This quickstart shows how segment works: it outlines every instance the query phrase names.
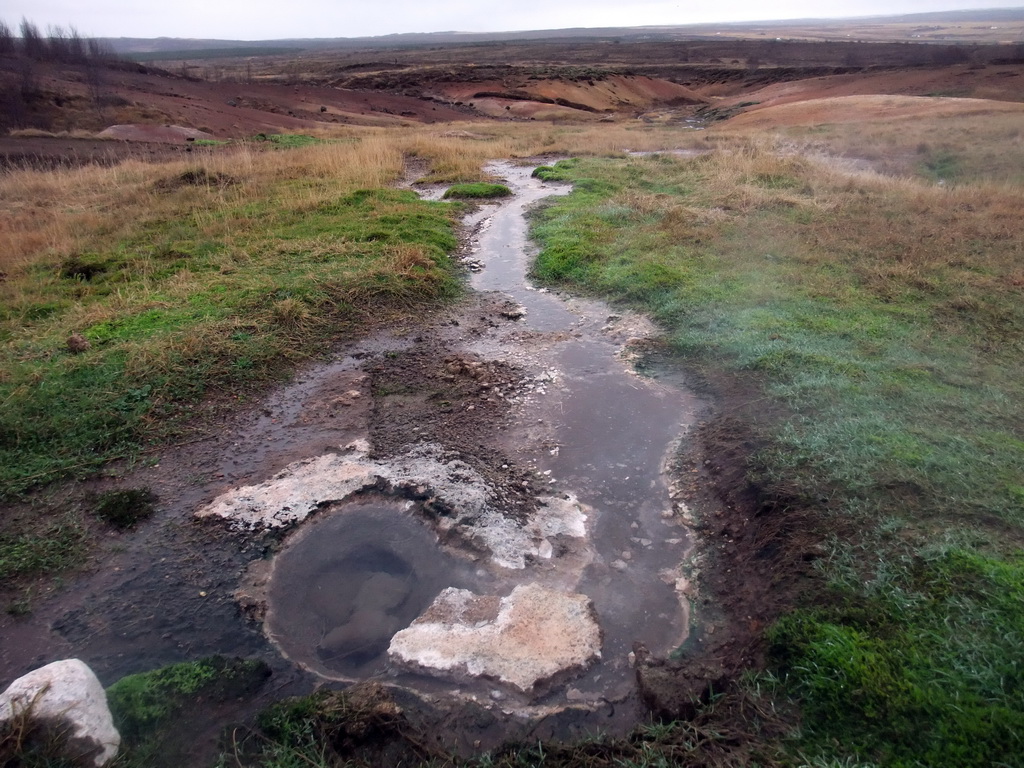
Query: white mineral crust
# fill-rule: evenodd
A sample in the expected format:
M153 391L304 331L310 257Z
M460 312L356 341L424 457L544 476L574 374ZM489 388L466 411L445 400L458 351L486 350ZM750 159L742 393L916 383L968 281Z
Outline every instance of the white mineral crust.
M585 595L562 593L537 584L518 585L508 597L477 595L467 590L452 588L445 589L421 617L393 637L388 651L392 659L424 672L445 675L453 673L501 681L527 694L545 682L562 674L583 669L600 656L601 634L590 600Z

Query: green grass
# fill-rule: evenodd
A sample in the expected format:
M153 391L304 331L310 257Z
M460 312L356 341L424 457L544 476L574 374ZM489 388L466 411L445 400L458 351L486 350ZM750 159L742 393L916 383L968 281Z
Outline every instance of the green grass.
M261 133L254 136L254 140L260 142L268 142L280 148L296 148L320 143L325 140L311 136L302 134L279 134L271 133L269 134Z
M775 663L793 693L804 701L806 741L826 751L837 733L843 736L843 749L888 765L931 765L988 766L1024 753L1024 601L1024 558L1006 561L956 549L908 563L896 583L872 584L867 595L860 580L834 584L832 606L799 611L780 620L769 633Z
M18 578L34 576L41 573L52 573L81 565L81 560L86 551L87 533L81 522L74 514L41 517L25 525L5 525L0 535L0 580L7 581Z
M559 162L556 166L539 166L532 172L531 176L546 181L568 181L573 179L572 172L574 168L578 165L578 160L574 158L570 158Z
M0 496L10 497L58 477L91 473L113 458L133 456L148 445L168 438L211 395L234 397L286 373L296 361L324 350L325 343L351 332L372 313L403 311L453 297L460 289L449 254L455 248L453 204L424 202L408 191L364 190L310 207L303 198L304 181L285 182L257 197L236 185L183 183L158 184L159 195L183 195L185 210L178 216L141 223L136 236L112 244L104 243L73 258L44 257L16 281L7 281L0 319ZM77 332L90 344L86 351L72 354L65 341Z
M107 698L115 725L122 737L122 745L117 764L126 768L161 768L182 765L193 749L193 729L205 718L221 716L225 706L253 695L261 688L270 674L270 670L263 661L210 657L195 661L179 663L148 672L126 676L107 688Z
M443 196L446 199L490 199L510 196L512 192L506 185L481 182L457 184L453 185L446 190Z
M806 716L799 748L824 759L877 761L880 765L990 765L1021 753L1024 688L1019 667L1024 636L1020 549L1024 536L1024 308L1019 299L1022 231L1012 220L1024 197L1019 190L961 187L953 194L913 183L841 177L801 160L752 151L684 160L661 157L560 163L545 175L575 181L575 190L536 213L532 231L543 247L533 271L541 281L571 286L647 310L666 327L671 343L691 368L715 382L722 375L745 382L772 416L755 426L762 447L750 460L749 475L767 501L810 512L820 530L835 531L817 581L799 610L771 629L774 670Z
M922 153L921 168L921 173L938 181L955 181L961 174L960 161L954 152L945 149L933 150L929 148L925 148Z

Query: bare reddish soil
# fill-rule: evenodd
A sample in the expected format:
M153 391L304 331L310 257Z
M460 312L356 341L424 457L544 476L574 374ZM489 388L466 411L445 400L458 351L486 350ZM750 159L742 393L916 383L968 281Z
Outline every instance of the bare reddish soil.
M357 91L328 87L263 83L210 82L186 78L136 65L101 69L98 84L87 82L89 75L80 68L33 63L33 83L21 109L22 115L7 115L11 127L30 127L54 131L86 130L95 132L116 124L180 125L223 138L249 136L261 132L302 132L321 126L343 123L381 125L415 122L453 121L467 118L467 111L413 97L381 92ZM21 89L14 61L0 64L0 90ZM99 92L99 105L94 97Z
M759 102L750 107L749 111L791 103L846 96L883 95L952 97L1012 102L1024 102L1024 63L991 66L966 64L938 67L902 69L863 73L822 76L770 84L760 88L748 87L738 94L732 89L721 88L721 105L726 106L752 100ZM705 96L719 95L714 87L702 90Z
M823 101L810 109L776 111L757 120L778 124L860 119L866 113L888 116L895 102L835 101L848 96L938 96L1024 103L1024 53L1019 46L956 46L721 39L665 42L564 41L460 45L432 48L317 51L288 58L270 57L220 61L207 71L217 82L126 62L97 67L0 59L0 129L33 128L56 133L82 132L90 139L100 132L123 141L103 145L83 140L5 139L0 144L4 164L27 162L45 165L110 161L125 156L160 159L185 151L188 138L239 138L274 132L297 133L343 124L380 126L457 121L485 117L518 120L588 121L635 118L656 110L671 119L689 116L701 108L719 117L800 102ZM923 109L976 109L980 106L943 100L941 107L902 104L896 114L917 114ZM184 73L201 71L200 66L171 62L166 65Z

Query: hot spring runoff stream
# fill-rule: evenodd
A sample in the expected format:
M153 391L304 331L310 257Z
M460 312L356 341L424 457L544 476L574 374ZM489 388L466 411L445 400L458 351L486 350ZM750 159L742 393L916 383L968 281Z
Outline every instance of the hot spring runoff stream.
M491 390L495 397L514 400L512 421L494 441L538 476L537 512L513 520L486 477L458 459L459 446L418 439L413 431L401 456L375 456L372 444L355 441L344 452L298 462L269 482L228 492L202 512L253 523L302 522L314 508L330 505L302 525L276 558L268 581L266 631L288 657L323 677L343 679L385 675L411 687L437 690L456 685L462 693L480 693L526 706L538 701L607 702L628 696L633 684L629 658L633 641L642 640L654 653L668 653L686 638L688 614L681 569L689 541L671 502L664 477L666 461L695 413L695 401L680 389L637 376L623 356L630 344L653 332L641 318L616 315L600 302L567 300L529 285L526 210L544 197L569 191L531 178L529 169L503 164L488 169L512 187L513 199L471 214L473 289L510 298L507 322L481 333L452 334L450 350L478 367L496 361L529 372L526 392ZM408 343L392 339L392 356L408 350ZM358 355L341 365L359 366Z

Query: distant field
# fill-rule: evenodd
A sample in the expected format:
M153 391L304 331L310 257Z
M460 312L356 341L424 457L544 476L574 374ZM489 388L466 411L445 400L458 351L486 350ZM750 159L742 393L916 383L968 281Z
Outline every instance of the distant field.
M302 49L287 47L258 46L254 47L224 48L185 50L170 50L127 52L119 55L127 59L142 62L184 61L217 59L243 57L274 56L298 54Z

